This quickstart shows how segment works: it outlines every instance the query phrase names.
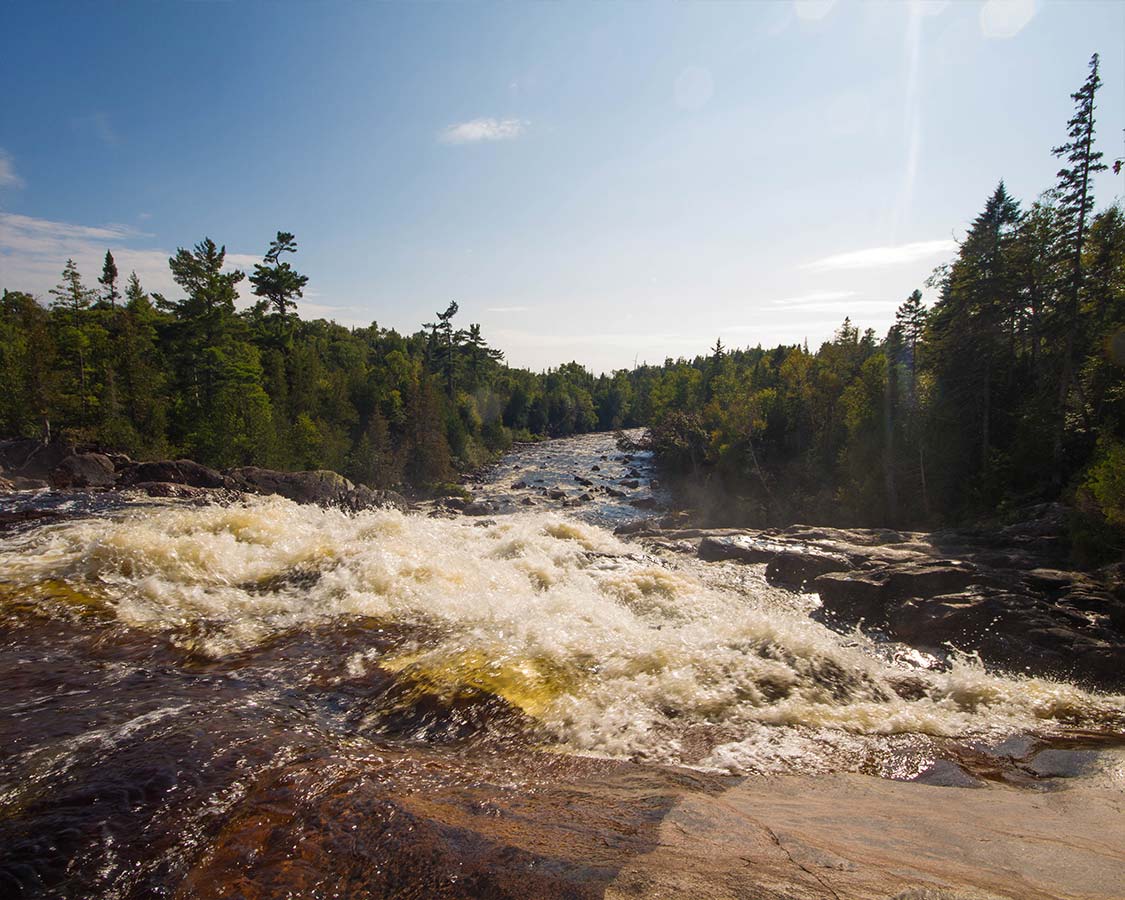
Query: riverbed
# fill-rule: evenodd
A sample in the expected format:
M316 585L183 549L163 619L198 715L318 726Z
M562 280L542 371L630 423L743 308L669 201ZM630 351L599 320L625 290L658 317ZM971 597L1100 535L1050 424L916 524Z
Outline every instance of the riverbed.
M12 529L0 541L0 895L18 897L501 897L626 896L871 897L930 888L1006 897L1113 896L1125 879L1119 810L1125 786L1120 740L1125 700L1061 682L991 672L969 655L940 659L851 630L833 630L816 620L817 596L771 587L756 566L710 564L613 533L667 504L650 457L604 434L519 447L472 486L483 515L379 510L351 514L266 496L223 504L53 495L19 497L20 508L50 507L57 518ZM954 825L959 816L977 831L970 839Z

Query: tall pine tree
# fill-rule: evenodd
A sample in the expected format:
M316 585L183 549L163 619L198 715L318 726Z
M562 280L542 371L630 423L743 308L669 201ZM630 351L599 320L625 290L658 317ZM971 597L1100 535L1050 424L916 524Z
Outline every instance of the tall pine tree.
M1057 196L1062 228L1061 241L1064 255L1069 261L1069 278L1058 313L1057 329L1062 339L1062 357L1060 362L1053 452L1055 477L1061 481L1063 445L1070 396L1074 387L1076 344L1079 335L1080 304L1084 278L1083 252L1094 201L1091 177L1107 168L1101 161L1103 154L1094 149L1096 93L1101 84L1098 54L1093 54L1089 64L1089 73L1082 87L1070 96L1075 102L1075 113L1068 122L1068 141L1052 150L1053 154L1064 160L1065 164L1057 173Z

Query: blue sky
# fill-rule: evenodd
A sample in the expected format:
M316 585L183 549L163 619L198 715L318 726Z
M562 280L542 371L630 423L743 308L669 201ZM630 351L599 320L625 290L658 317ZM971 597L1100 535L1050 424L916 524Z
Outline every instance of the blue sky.
M475 321L513 363L538 369L574 359L600 370L704 352L719 337L732 346L824 340L847 315L884 332L896 307L949 253L1000 177L1025 205L1053 183L1058 164L1049 149L1060 142L1091 52L1102 55L1098 140L1108 159L1125 155L1125 4L1036 2L863 3L806 1L793 3L405 4L347 3L37 3L0 6L8 87L0 113L0 287L28 290L44 298L70 255L93 283L106 247L150 289L174 294L166 256L207 236L226 244L232 263L248 269L279 228L295 232L301 249L293 263L311 278L302 314L412 331L455 298L462 326ZM1100 207L1121 195L1125 177L1105 173L1096 184Z

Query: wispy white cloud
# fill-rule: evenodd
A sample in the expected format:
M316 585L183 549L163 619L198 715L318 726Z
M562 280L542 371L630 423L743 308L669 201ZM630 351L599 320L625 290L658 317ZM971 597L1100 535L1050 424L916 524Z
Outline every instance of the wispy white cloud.
M951 239L918 242L886 247L877 247L831 255L804 265L801 269L818 270L843 270L881 268L901 265L952 252L958 244Z
M115 224L96 226L78 225L9 213L0 212L0 250L7 252L21 252L32 256L65 253L70 249L90 243L120 243L137 238L140 234L128 226Z
M479 118L449 126L440 133L439 140L447 144L460 144L490 141L510 140L518 137L525 132L527 123L518 119Z
M223 261L225 262L224 269L228 271L239 269L249 274L253 272L254 266L263 263L264 257L260 255L231 253L227 252Z
M24 183L22 179L16 173L14 164L11 157L2 149L0 149L0 188L9 187L15 188L22 187Z
M981 32L985 37L1004 39L1014 37L1029 23L1036 13L1036 0L987 0L981 8L979 16Z
M486 309L487 312L494 313L515 313L528 311L531 308L527 306L507 306L505 307L491 307Z
M67 259L74 259L87 285L95 285L108 249L112 252L122 277L135 270L146 290L164 293L171 297L181 296L182 292L172 279L168 264L171 252L166 249L143 246L152 237L127 225L115 224L89 226L0 212L0 288L26 291L46 300L50 289L60 281L60 274ZM262 257L249 254L227 254L227 269L250 267ZM245 279L239 286L244 301L251 297Z
M838 302L855 296L856 291L816 291L801 296L772 300L772 306L801 307L816 304Z

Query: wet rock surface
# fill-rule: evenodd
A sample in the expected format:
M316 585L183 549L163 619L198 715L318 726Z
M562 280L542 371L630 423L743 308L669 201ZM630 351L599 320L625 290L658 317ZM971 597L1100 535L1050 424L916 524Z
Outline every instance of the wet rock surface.
M669 897L870 900L914 896L1024 900L1112 898L1125 875L1118 792L1081 780L1097 763L1104 738L1075 736L1062 745L1023 737L973 750L952 744L913 781L899 782L858 774L745 778L634 762L534 752L508 739L527 727L526 718L495 697L480 692L410 704L412 689L377 666L360 675L346 664L350 655L428 639L361 620L283 635L250 651L219 660L200 657L173 634L156 641L149 633L40 617L16 623L8 613L0 622L0 658L8 715L0 720L0 896L16 898L256 898L295 897L584 898Z

